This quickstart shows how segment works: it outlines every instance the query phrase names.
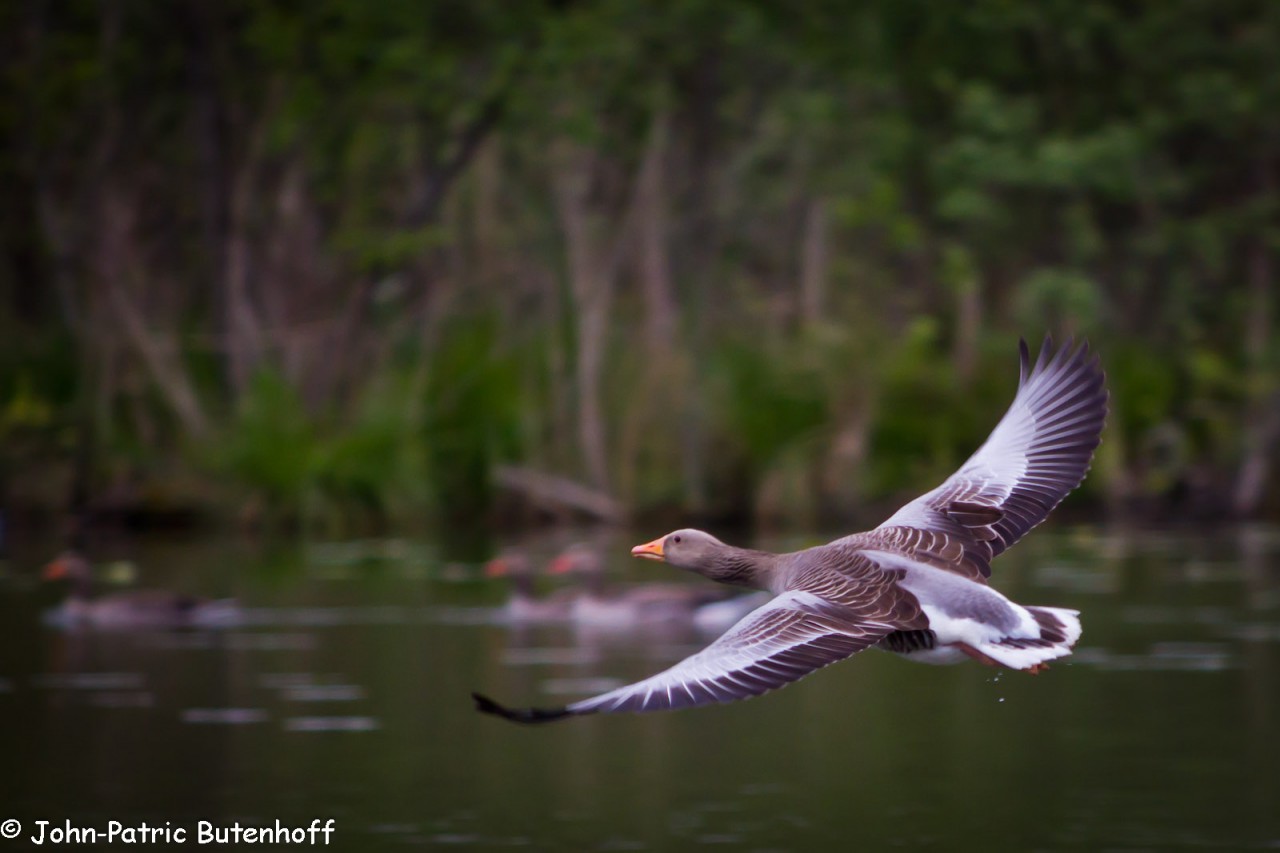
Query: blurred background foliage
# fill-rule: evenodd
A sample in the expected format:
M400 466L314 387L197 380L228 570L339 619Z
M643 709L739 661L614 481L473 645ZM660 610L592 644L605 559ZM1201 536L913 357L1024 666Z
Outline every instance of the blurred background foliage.
M871 2L859 4L623 0L165 3L16 0L0 11L0 499L7 509L150 521L177 514L345 530L432 521L451 524L592 514L814 523L874 513L941 478L983 439L1013 393L1018 337L1085 335L1104 356L1114 400L1105 444L1078 504L1109 513L1205 516L1277 515L1280 493L1272 484L1280 435L1280 349L1274 327L1280 149L1280 5L1263 2Z

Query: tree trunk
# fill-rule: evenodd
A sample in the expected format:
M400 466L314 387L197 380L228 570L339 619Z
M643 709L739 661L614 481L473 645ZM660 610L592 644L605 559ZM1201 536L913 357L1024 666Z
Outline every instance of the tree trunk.
M501 162L501 150L498 139L492 138L480 148L475 158L474 175L474 196L471 252L468 260L475 270L475 280L483 287L497 286L500 279L505 254L501 242L501 231L499 225L501 202L503 192Z
M1251 241L1248 287L1249 297L1245 321L1244 342L1250 392L1253 398L1246 406L1250 414L1244 425L1245 451L1236 479L1233 500L1235 514L1247 516L1256 513L1262 502L1267 484L1274 446L1280 438L1280 394L1263 398L1266 349L1271 338L1271 310L1272 263L1265 237L1259 236Z
M132 257L131 244L134 239L132 201L122 197L122 193L108 185L101 190L102 204L93 274L98 288L106 293L124 335L133 345L162 396L189 434L201 438L209 433L208 422L182 363L180 347L162 345L149 330L140 310L126 291L128 282L139 280L143 274Z
M828 234L828 207L825 199L817 198L807 204L802 243L800 278L800 300L799 313L803 325L811 325L820 320L824 309L829 267Z
M674 340L676 312L668 239L668 218L665 163L669 131L667 117L661 113L654 122L641 167L637 189L639 274L646 307L647 344L652 353L669 353Z
M608 316L612 293L612 282L608 280L588 209L593 153L573 144L565 143L553 166L556 200L566 239L570 285L575 311L577 351L575 365L578 422L577 431L588 482L595 488L607 489L608 477L604 418L601 405L600 390Z
M190 144L198 159L199 169L196 177L199 189L200 225L209 272L204 285L213 284L212 292L216 293L217 283L224 279L224 251L228 204L224 107L225 102L220 85L221 56L227 37L220 5L203 3L199 0L187 0L182 9L186 31L186 69L190 94L191 114L189 129Z
M696 371L709 354L712 306L716 304L716 272L721 236L716 211L722 195L736 189L733 181L716 182L712 177L724 173L715 160L720 153L722 133L720 110L726 87L722 78L720 44L713 42L704 52L693 71L690 88L686 175L690 176L684 196L686 227L688 231L685 269L688 281L695 283L688 289L686 305L689 331L686 350L693 369L685 388L685 398L675 411L680 437L681 470L684 478L684 502L695 515L707 513L709 505L708 465L709 418Z
M589 483L600 490L609 490L606 426L601 401L601 387L612 298L624 259L632 247L632 235L637 229L643 205L646 167L655 155L651 149L634 175L629 192L616 194L614 198L596 201L591 198L596 171L600 166L599 153L564 139L558 144L552 158L554 196L566 239L570 288L573 299L577 344L575 375L578 404L578 438ZM655 129L651 140L661 141L661 130Z
M273 113L271 107L279 99L270 96L251 138L246 154L233 175L225 246L224 277L222 281L223 348L233 401L241 396L261 359L263 345L259 319L250 299L250 284L252 267L251 224L256 194L261 190L256 181L260 152L265 143L268 119Z
M967 383L972 379L977 365L977 352L981 332L982 308L981 290L976 272L968 275L957 283L957 317L953 353L953 357L957 373L962 382Z

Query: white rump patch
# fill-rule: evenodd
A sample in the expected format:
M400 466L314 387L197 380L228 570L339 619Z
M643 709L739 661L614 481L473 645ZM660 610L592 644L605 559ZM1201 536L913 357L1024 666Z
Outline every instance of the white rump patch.
M1001 664L1013 669L1023 670L1039 664L1072 654L1068 646L1055 646L1020 648L1014 648L996 643L976 646L979 651Z

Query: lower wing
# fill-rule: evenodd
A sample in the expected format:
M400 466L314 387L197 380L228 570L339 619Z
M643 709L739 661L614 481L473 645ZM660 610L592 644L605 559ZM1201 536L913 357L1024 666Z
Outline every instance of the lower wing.
M542 723L570 716L596 713L647 712L729 702L754 697L787 684L873 645L895 629L890 624L852 619L846 608L838 608L819 596L790 590L750 613L711 645L668 669L644 680L558 708L507 708L480 694L473 694L478 710L521 723Z

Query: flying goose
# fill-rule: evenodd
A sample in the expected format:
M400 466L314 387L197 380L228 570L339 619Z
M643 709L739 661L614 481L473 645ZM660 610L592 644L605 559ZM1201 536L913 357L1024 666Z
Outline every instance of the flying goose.
M722 583L767 590L775 597L743 618L708 647L652 677L558 708L507 708L480 694L472 694L478 710L518 722L537 723L591 713L644 712L734 701L763 694L873 646L927 662L948 663L972 658L986 664L1037 673L1051 660L1068 655L1081 633L1077 610L1018 605L987 585L991 561L1044 519L1084 477L1100 438L1109 399L1100 362L1085 344L1057 349L1047 337L1033 367L1025 341L1020 342L1020 384L1012 405L981 448L942 485L904 506L877 528L797 552L777 554L731 546L700 530L682 529L632 549L633 556L662 561Z

